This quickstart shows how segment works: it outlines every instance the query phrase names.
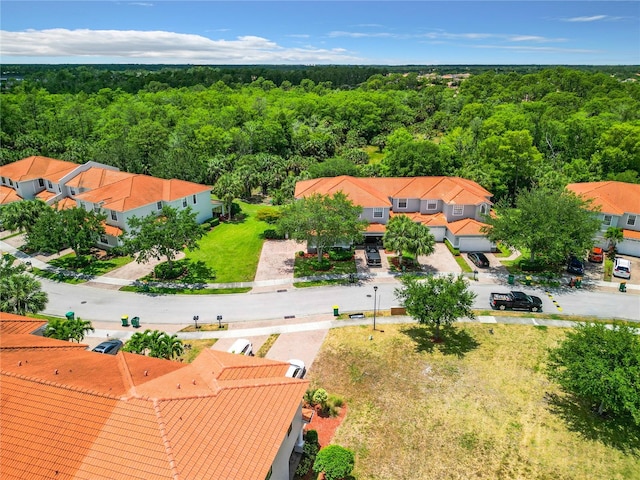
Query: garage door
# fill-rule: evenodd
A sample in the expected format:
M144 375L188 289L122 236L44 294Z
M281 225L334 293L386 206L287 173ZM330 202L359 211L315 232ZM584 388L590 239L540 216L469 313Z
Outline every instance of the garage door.
M492 243L485 237L459 237L459 250L462 252L479 251L490 252L492 248Z
M625 239L624 241L617 244L618 253L638 257L640 257L640 241L632 239Z

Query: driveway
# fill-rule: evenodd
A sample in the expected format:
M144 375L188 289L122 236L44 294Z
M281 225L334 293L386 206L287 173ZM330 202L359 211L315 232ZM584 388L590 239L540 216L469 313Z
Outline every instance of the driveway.
M434 253L428 256L419 256L418 260L422 267L423 271L434 273L451 273L458 274L462 272L461 268L457 263L454 257L444 243L438 242L435 245Z
M477 267L474 263L469 260L467 253L462 253L461 255L472 270L477 270L482 273L501 274L505 275L509 273L506 268L502 264L500 260L493 253L483 252L489 261L489 268L481 268Z

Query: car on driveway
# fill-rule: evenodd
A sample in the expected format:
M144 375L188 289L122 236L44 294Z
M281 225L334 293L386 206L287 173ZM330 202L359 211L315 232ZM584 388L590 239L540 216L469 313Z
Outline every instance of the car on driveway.
M254 356L252 348L252 344L248 339L238 338L228 350L229 353L239 354L249 356Z
M472 252L467 255L470 261L480 268L485 268L489 267L490 264L488 259L484 253L480 252Z
M91 350L94 352L113 355L116 355L117 353L123 345L122 341L117 339L113 339L101 343Z
M366 262L368 266L382 266L381 256L378 249L375 245L367 245L365 249L365 254Z
M593 247L591 251L589 252L588 259L591 262L598 263L602 263L604 259L604 252L602 248L598 247Z
M572 273L579 275L583 275L584 273L584 263L579 259L575 256L571 256L568 262L567 268L567 272Z
M631 275L631 262L624 258L620 257L616 257L614 261L613 274L614 276L627 279L630 279Z
M286 377L302 379L306 373L306 368L304 363L302 360L294 359L290 359L289 362L290 366L288 370L285 375Z

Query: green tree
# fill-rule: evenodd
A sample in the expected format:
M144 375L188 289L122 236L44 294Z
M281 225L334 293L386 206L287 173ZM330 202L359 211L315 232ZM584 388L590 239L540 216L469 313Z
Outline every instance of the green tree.
M594 214L589 202L582 199L567 190L550 190L538 188L519 192L514 207L510 207L505 201L499 202L496 208L497 216L485 216L487 226L482 228L492 242L501 242L515 248L529 250L531 262L539 258L549 263L561 263L571 253L581 255L592 247L594 235L600 229L600 223Z
M232 172L228 172L221 175L214 185L212 192L223 202L224 208L229 218L232 218L232 211L233 201L241 196L245 189L243 183L236 173Z
M355 463L355 457L352 451L338 445L329 445L319 451L314 462L313 469L316 473L324 472L326 480L340 480L350 475L353 470Z
M354 205L343 192L338 192L331 196L315 194L298 200L285 206L282 211L282 216L278 223L279 233L286 234L298 242L307 241L308 246L317 248L318 259L321 260L324 251L333 246L345 242L352 242L360 239L367 223L358 218L362 212L362 207Z
M5 230L16 231L23 231L29 234L41 214L46 210L51 208L40 200L23 200L10 203L0 208L0 222Z
M64 237L65 233L59 217L59 212L52 208L47 207L38 217L26 237L28 247L35 251L47 253L56 253L65 248Z
M608 227L603 237L609 241L609 252L614 255L617 251L617 244L624 240L624 236L623 229L618 227Z
M68 321L70 334L70 339L79 343L84 339L87 333L95 331L95 330L90 321L85 321L78 317Z
M423 280L416 277L406 275L401 278L402 286L395 289L395 295L401 301L407 312L411 316L421 324L435 327L435 340L440 341L440 325L449 325L461 317L476 318L471 308L476 295L468 289L468 284L462 276L455 277L451 275L444 277L429 276Z
M43 334L46 337L54 338L67 341L70 340L80 343L85 337L88 332L94 331L91 321L85 321L78 317L79 318L69 319L55 318L50 320L46 326Z
M172 268L172 263L178 253L184 249L194 250L199 248L198 242L204 234L204 229L196 221L196 214L189 208L179 210L168 206L164 206L159 217L153 214L143 217L133 217L128 220L130 231L124 237L123 245L125 250L136 257L137 263L143 263L152 258L159 260L165 257L171 272Z
M63 243L72 249L78 258L87 253L96 243L105 232L104 221L107 218L103 215L99 214L79 208L71 208L58 211L58 217L62 233Z
M177 334L171 335L158 330L152 330L148 329L143 332L135 332L125 344L122 349L127 352L151 356L157 358L171 359L182 354L184 350L183 342L177 338Z
M414 255L431 255L434 251L435 239L426 225L412 221L407 215L398 215L391 218L387 224L385 233L383 237L383 243L387 249L396 251L399 257L401 265L403 262L403 252L406 251Z
M48 299L47 293L42 291L40 282L39 282L26 273L26 267L22 264L14 265L14 258L9 255L3 255L0 261L0 311L10 313L21 315L25 315L29 313L37 313L43 310L46 306Z
M559 346L549 352L547 371L550 378L558 382L564 390L582 400L587 406L597 409L598 414L608 414L619 416L630 417L636 425L640 425L640 340L632 328L622 325L615 325L610 329L604 323L578 325L574 330L568 332L565 339Z

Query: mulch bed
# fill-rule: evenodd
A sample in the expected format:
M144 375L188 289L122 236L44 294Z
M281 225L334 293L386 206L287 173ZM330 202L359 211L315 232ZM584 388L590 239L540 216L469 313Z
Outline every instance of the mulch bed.
M318 433L318 439L321 448L330 444L338 427L340 426L346 415L347 411L347 407L345 403L343 407L339 408L339 414L335 417L322 417L316 413L313 417L311 423L306 426L305 430L316 430Z

